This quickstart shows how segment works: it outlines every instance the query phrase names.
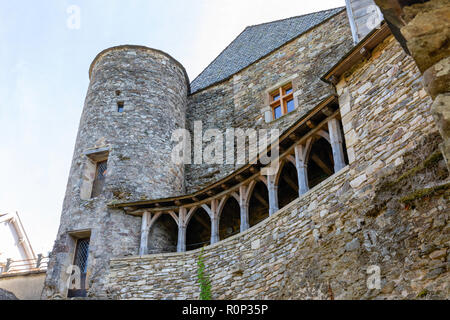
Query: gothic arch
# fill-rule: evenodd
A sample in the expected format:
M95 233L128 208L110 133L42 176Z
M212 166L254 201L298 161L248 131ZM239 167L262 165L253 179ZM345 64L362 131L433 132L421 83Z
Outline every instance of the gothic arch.
M327 139L326 135L322 134L314 137L309 150L308 151L306 159L307 169L308 182L309 188L312 188L334 174L334 162L333 157L332 148L329 142L329 138ZM324 130L323 133L327 133Z
M147 240L147 250L149 254L163 253L172 252L176 252L177 245L178 239L178 224L176 219L169 213L157 213L151 220L149 227L149 232Z
M203 207L198 206L191 209L188 213L186 221L186 250L193 250L204 246L210 244L211 232L211 219L207 211Z
M268 190L266 185L262 179L259 179L252 187L251 193L249 193L249 223L250 227L255 225L261 221L269 217L269 207Z
M279 208L282 208L294 200L298 198L299 194L299 187L298 182L297 169L295 165L290 160L286 159L283 163L283 167L280 167L279 180L276 182L278 187L278 198Z
M240 208L239 201L232 196L228 196L225 198L223 198L219 207L218 220L219 218L219 239L222 240L227 238L237 233L239 233L240 229Z

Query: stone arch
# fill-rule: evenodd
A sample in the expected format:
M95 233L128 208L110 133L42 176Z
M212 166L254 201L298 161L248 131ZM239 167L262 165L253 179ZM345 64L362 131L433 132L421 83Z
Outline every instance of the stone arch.
M334 174L334 164L332 148L328 140L322 135L316 135L313 140L311 144L310 151L309 149L306 158L307 168L308 182L309 188L312 188Z
M178 226L177 222L172 215L168 213L162 214L157 214L151 222L148 236L147 241L147 248L148 254L164 253L177 251L178 233Z
M190 210L187 217L186 222L186 250L193 250L204 246L210 244L211 230L211 219L207 211L203 207L198 206Z
M229 196L224 199L223 203L219 208L218 219L219 217L219 239L222 240L240 232L240 206L238 201L233 196Z
M261 221L269 217L269 205L268 190L266 184L262 180L258 180L252 187L251 193L249 193L249 223L250 227L255 225Z

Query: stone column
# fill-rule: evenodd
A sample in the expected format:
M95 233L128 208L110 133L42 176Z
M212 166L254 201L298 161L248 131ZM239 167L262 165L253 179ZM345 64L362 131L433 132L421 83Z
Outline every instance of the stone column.
M177 252L185 252L186 250L186 227L187 229L185 218L186 220L186 208L182 207L179 208L178 225L178 235L177 248Z
M335 117L328 122L328 127L329 131L330 141L332 149L334 164L334 171L335 173L339 171L346 166L345 163L343 143L343 138L339 122Z
M278 187L275 183L276 175L268 175L267 178L267 184L269 199L269 216L271 216L279 210L278 197Z
M419 69L423 74L424 87L434 101L431 110L438 129L444 141L440 147L446 161L448 170L450 170L450 49L448 31L450 27L450 8L448 0L432 0L419 3L415 0L374 0L380 8L393 34L402 46L406 53L413 57Z
M249 216L248 207L247 190L247 186L240 186L239 191L239 195L240 215L240 223L241 221L240 228L240 232L242 232L248 229L249 229Z
M147 254L148 250L148 239L150 222L151 214L148 212L144 212L142 216L141 231L140 245L139 254L141 256Z
M299 144L295 146L295 161L297 172L298 178L299 192L299 196L300 196L305 193L309 190L308 181L307 169L307 165L305 157L305 146L300 144Z

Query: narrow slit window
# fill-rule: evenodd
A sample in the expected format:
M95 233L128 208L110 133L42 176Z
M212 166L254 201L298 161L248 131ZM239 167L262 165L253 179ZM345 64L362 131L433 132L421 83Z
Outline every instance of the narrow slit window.
M289 83L271 92L270 97L272 111L274 120L279 118L284 115L290 112L294 111L295 107L293 93L293 88L291 83Z
M84 238L82 239L78 239L76 244L75 253L73 264L79 268L80 272L80 288L69 289L68 296L69 298L74 297L86 297L86 282L89 251L90 238Z
M103 190L104 185L106 176L107 168L107 160L97 162L97 165L95 177L93 184L92 191L92 198L99 196Z
M117 109L119 113L122 113L124 110L124 102L122 101L117 103L118 108Z

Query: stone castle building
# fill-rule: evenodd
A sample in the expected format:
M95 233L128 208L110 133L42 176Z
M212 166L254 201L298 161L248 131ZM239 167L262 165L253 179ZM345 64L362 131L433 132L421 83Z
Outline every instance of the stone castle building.
M82 296L115 299L197 299L200 291L197 281L197 259L202 253L215 299L294 299L449 298L449 245L448 98L439 99L441 92L449 92L448 84L449 26L448 1L390 1L399 5L393 9L385 6L382 1L362 0L347 0L347 6L248 27L191 83L183 66L165 52L141 46L125 45L106 49L97 55L89 70L90 83L81 119L58 233L49 264L42 298L50 299ZM212 134L211 128L224 133L229 129L279 129L278 157L275 143L267 147L280 163L266 174L267 162L262 161L266 150L250 161L239 163L234 156L240 135L230 140ZM173 161L173 151L180 141L173 138L173 133L185 129L193 142L185 163ZM444 27L429 27L426 33L420 33L420 19L428 13L434 20L438 15ZM235 160L217 163L204 161L212 146L214 157L221 150ZM431 53L410 44L423 41L428 34ZM249 133L244 153L250 156L254 141ZM405 28L414 28L422 38L403 32ZM422 75L429 67L435 68L435 73ZM431 63L425 69L420 61Z

